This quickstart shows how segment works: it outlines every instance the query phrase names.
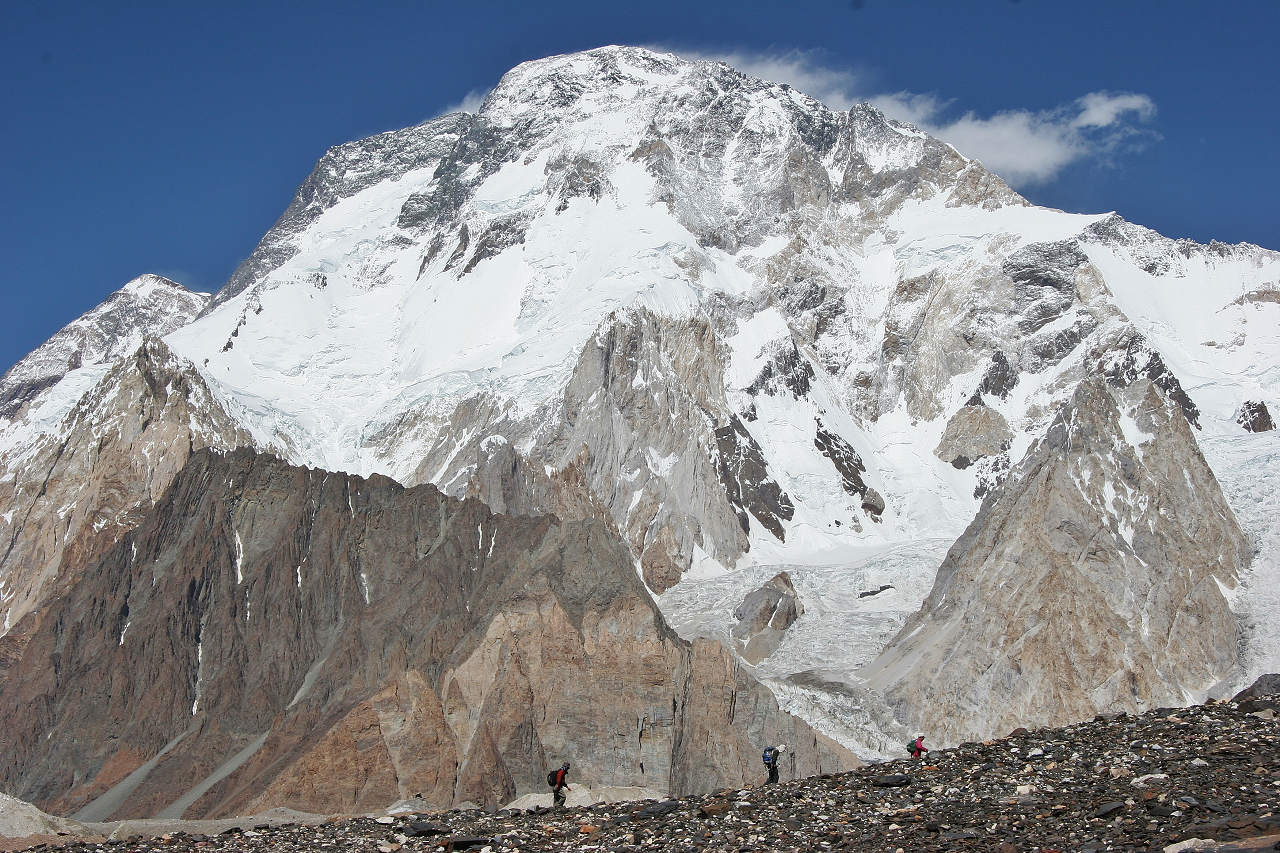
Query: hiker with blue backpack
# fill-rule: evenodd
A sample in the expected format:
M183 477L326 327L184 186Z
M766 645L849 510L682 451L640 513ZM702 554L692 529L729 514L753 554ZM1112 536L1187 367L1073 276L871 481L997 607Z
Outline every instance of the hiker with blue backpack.
M771 784L779 782L778 767L778 760L781 753L785 749L785 745L780 746L767 746L762 753L763 762L768 772L768 776L766 784Z

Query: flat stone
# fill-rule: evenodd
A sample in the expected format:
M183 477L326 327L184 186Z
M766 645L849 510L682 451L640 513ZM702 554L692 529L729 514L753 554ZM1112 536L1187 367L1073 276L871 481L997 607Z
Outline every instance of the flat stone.
M1209 839L1191 838L1163 847L1163 853L1184 853L1184 851L1212 851L1218 849L1218 845L1216 841Z
M443 835L448 832L448 828L441 825L425 821L412 821L403 831L406 836L413 837L433 837Z
M897 774L879 775L871 777L871 783L879 787L902 787L912 784L912 778L906 774Z
M640 811L641 815L647 817L660 817L668 815L678 810L682 807L682 802L675 800L669 800L644 807Z

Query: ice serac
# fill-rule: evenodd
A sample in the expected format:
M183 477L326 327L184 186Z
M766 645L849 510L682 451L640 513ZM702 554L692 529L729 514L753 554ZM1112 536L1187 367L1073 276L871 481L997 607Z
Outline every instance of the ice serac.
M73 371L113 362L135 350L148 337L160 337L189 322L205 307L210 298L209 294L193 292L179 284L161 276L147 274L132 280L97 306L70 323L8 370L0 379L0 423L14 419L23 407Z
M270 805L320 812L366 811L418 793L437 807L466 802L495 806L544 787L546 766L567 758L591 785L640 785L674 793L742 785L755 775L756 744L777 740L796 745L797 774L823 772L853 764L854 756L780 710L769 691L744 672L720 644L683 642L667 626L637 577L627 545L603 522L495 514L480 501L451 499L429 484L407 490L385 477L364 478L296 467L244 449L227 455L198 450L140 524L52 602L0 688L0 712L5 715L0 776L6 788L57 811L100 817L249 813Z
M1145 376L1123 384L1087 377L1003 485L987 496L976 518L952 547L923 606L864 673L910 723L949 743L988 736L993 731L1082 719L1097 712L1132 711L1193 701L1231 672L1239 650L1240 629L1226 599L1251 557L1251 548L1199 450L1182 407Z

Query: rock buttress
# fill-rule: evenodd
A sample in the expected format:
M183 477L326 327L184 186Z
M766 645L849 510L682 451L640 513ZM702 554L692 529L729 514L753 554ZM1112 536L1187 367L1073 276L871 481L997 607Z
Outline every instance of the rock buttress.
M638 579L626 544L603 522L495 515L480 501L449 498L430 485L406 489L384 477L369 479L295 467L246 450L224 456L200 450L142 522L50 607L0 687L0 710L6 717L0 773L4 786L53 810L99 817L230 814L277 806L324 812L365 811L417 793L441 807L469 800L493 807L511 796L544 789L547 764L572 760L577 777L593 785L642 785L682 792L744 783L753 777L759 738L819 741L807 726L779 711L768 691L735 667L726 650L685 644L666 626ZM824 742L799 755L798 774L852 765L853 756Z

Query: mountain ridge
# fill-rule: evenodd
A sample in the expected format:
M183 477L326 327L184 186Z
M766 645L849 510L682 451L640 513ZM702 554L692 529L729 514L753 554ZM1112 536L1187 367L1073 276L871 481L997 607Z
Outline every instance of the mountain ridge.
M1126 492L1124 466L1104 466L1095 522L1109 528L1139 516L1155 490L1197 477L1222 494L1248 548L1225 521L1237 584L1206 604L1205 620L1243 631L1242 648L1163 649L1155 667L1118 663L1137 683L1132 699L1089 696L1111 659L1064 685L1073 714L1146 707L1176 687L1195 701L1215 686L1152 673L1214 670L1226 684L1279 667L1271 581L1280 579L1276 432L1245 433L1235 419L1244 401L1277 400L1280 254L1251 246L1169 240L1112 214L1080 215L1034 207L954 148L863 106L837 113L787 87L751 79L724 65L617 47L529 62L508 73L476 114L457 114L329 149L259 246L197 316L147 348L143 361L169 365L158 385L152 369L67 377L32 396L0 441L0 531L70 584L98 552L75 545L65 517L138 519L199 447L251 447L294 464L436 488L504 510L599 523L620 533L643 587L682 637L732 643L733 610L766 580L786 570L803 611L751 669L788 709L868 758L884 754L924 706L917 696L888 714L893 685L869 682L865 669L928 601L947 553L998 494L1027 494L1020 466L1087 384L1149 382L1189 425L1159 475ZM49 480L50 460L66 458L149 482L76 504L77 469ZM0 558L0 604L38 630L41 585ZM1147 438L1122 417L1117 457L1140 459ZM150 436L97 451L96 423ZM1118 646L1139 642L1148 601L1115 631ZM937 685L948 702L969 686L961 666ZM173 403L160 420L137 412L136 397ZM1109 603L1081 597L1082 620L1105 619ZM47 481L56 488L36 512L18 512ZM1174 536L1178 521L1155 517L1152 536ZM1028 575L1015 561L996 566L1016 583ZM162 444L180 448L152 470L151 455ZM966 641L980 648L992 638L975 627ZM1067 721L1041 706L1036 724ZM979 702L1013 701L998 690Z

